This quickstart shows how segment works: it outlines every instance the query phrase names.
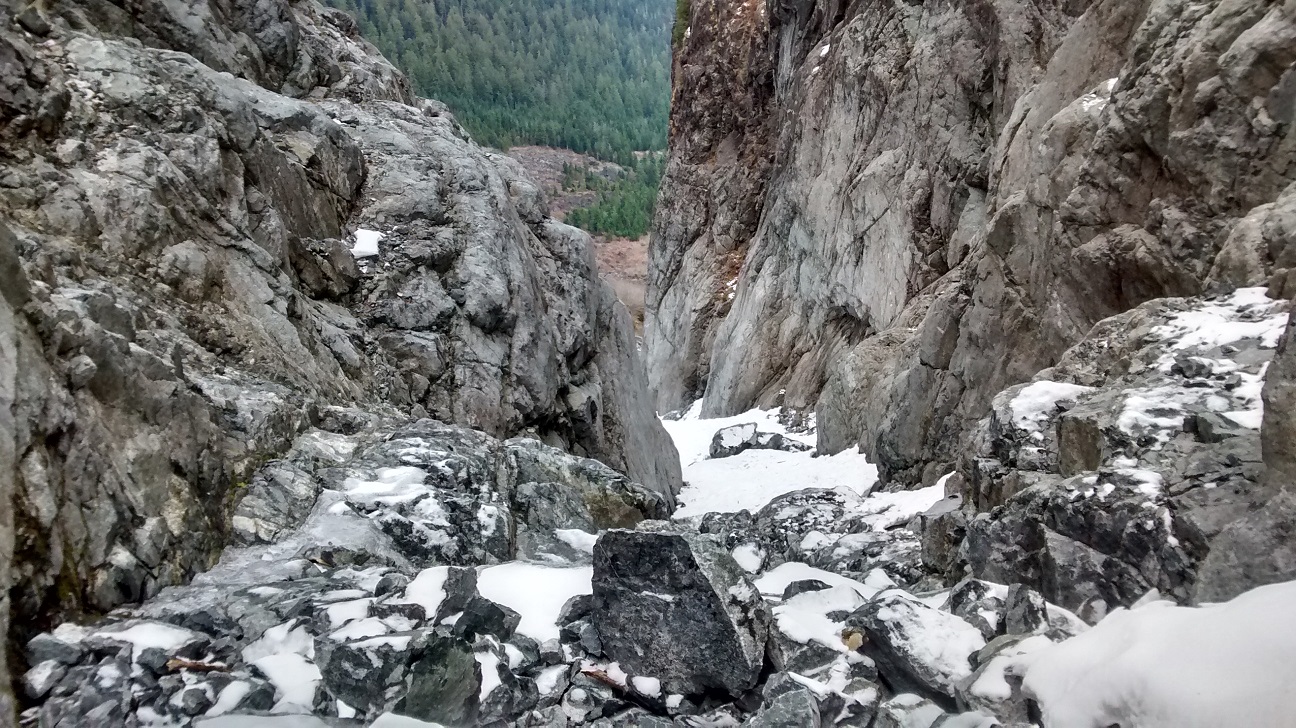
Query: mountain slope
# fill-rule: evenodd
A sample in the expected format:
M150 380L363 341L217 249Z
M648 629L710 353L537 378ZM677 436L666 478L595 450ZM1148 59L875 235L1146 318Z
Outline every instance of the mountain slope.
M566 0L526 0L506 3L478 0L329 0L330 4L355 14L364 35L410 76L419 94L445 101L479 142L490 145L538 144L562 147L628 163L632 150L664 149L669 95L669 35L672 7L669 0Z

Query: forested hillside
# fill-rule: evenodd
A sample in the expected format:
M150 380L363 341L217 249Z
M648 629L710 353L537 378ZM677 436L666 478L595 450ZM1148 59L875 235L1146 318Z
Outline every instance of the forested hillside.
M669 100L669 43L674 11L671 0L449 0L327 0L357 16L363 34L411 77L419 94L445 101L480 143L501 147L526 143L559 146L626 163L632 151L665 148Z

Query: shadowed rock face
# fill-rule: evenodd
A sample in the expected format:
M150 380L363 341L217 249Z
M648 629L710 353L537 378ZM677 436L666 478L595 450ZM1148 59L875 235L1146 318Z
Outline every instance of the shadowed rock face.
M229 537L232 508L259 466L284 451L300 431L324 418L341 430L428 416L505 437L527 435L581 456L595 457L671 503L680 483L678 458L655 417L627 313L595 272L587 235L548 218L538 190L511 160L477 147L438 102L414 98L404 77L360 38L350 17L312 2L264 0L111 3L89 0L39 3L14 24L7 4L0 36L0 507L0 565L8 614L25 635L60 617L144 598L209 566ZM265 518L242 526L271 533L313 501L305 490L266 505ZM357 259L349 252L358 227L383 233L378 255ZM350 422L325 405L358 405L369 413Z
M885 480L930 483L954 464L961 444L999 391L1053 364L1097 322L1155 298L1259 285L1290 265L1283 225L1292 202L1289 133L1293 20L1281 4L1228 2L1152 7L1148 2L984 2L970 4L819 2L757 4L731 23L705 2L694 2L689 32L676 51L672 144L651 254L646 339L660 411L672 410L705 393L708 414L734 414L757 404L817 409L823 449L834 451L858 444L877 462ZM726 117L713 110L718 99L751 100Z

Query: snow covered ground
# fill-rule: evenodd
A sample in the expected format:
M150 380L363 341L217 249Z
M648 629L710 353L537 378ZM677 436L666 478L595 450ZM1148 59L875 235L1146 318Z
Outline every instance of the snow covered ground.
M816 435L789 431L777 418L777 410L752 410L732 417L702 419L700 399L678 420L663 420L663 424L672 438L680 456L685 486L678 498L680 505L675 514L676 519L713 512L756 511L780 495L809 488L842 488L856 495L865 495L877 480L877 470L863 454L849 450L833 456L815 457L813 452L787 452L776 450L749 450L727 458L709 459L708 454L712 438L718 430L733 425L755 423L758 431L778 434L814 447Z

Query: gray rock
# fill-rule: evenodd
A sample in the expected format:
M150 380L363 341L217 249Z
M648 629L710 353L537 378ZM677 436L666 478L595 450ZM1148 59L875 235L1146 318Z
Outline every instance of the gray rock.
M478 699L482 680L481 667L473 655L470 645L455 637L434 633L429 636L422 656L411 665L407 692L395 708L396 713L421 720L452 725L471 725L476 719L479 707Z
M753 728L820 728L821 718L818 703L814 695L804 687L783 692L767 702L759 711L741 725Z
M396 635L395 640L379 640L372 643L362 640L352 643L342 643L326 638L316 639L315 662L322 676L322 686L334 699L339 700L367 715L378 715L390 707L392 691L402 684L409 673L408 668L414 649L415 634Z
M462 613L455 622L452 629L455 634L469 641L475 640L478 636L489 635L505 641L512 636L522 618L516 611L479 596L474 596L463 608Z
M78 663L86 653L85 647L77 642L71 642L63 640L50 633L41 633L27 642L25 654L29 662L35 664L51 660L67 665L72 665Z
M52 688L60 682L66 673L66 665L55 660L46 660L35 665L23 675L22 681L24 692L29 700L39 700L49 693Z
M595 546L593 588L595 604L592 615L606 655L629 673L659 677L666 691L691 695L718 689L736 696L754 686L763 663L770 616L767 606L727 551L713 540L697 535L627 531L604 531Z
M103 613L187 581L212 564L229 533L229 508L236 506L233 532L246 544L282 539L306 516L322 483L305 461L255 482L260 466L287 455L294 438L317 422L320 405L355 408L385 422L420 411L506 437L529 433L618 469L663 516L680 485L678 458L654 415L630 320L594 270L588 235L545 218L518 175L470 141L443 106L414 98L407 80L368 43L350 18L313 1L241 0L230 5L142 0L125 9L84 3L33 4L0 30L0 114L6 129L0 258L0 350L0 406L3 410L0 497L29 544L2 571L12 575L14 625L49 624L78 613ZM343 241L359 227L385 231L384 251L361 269ZM468 544L460 560L512 556L507 536ZM390 530L416 532L424 523L398 513Z

